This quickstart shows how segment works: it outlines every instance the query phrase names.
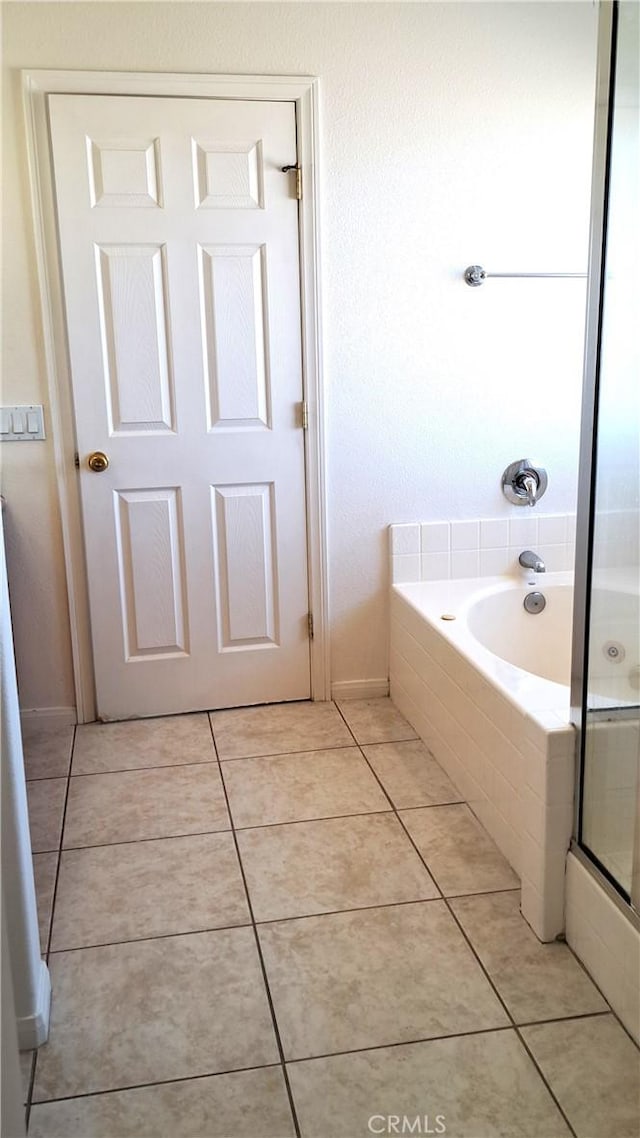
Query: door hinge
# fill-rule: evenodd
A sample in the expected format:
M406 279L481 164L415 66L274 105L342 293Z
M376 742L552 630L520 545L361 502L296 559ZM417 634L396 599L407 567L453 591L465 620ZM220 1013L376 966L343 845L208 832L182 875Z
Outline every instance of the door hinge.
M295 185L296 191L296 200L302 200L302 168L297 165L288 165L282 168L281 167L283 173L287 173L295 171L296 179Z
M304 431L308 430L309 426L309 410L308 403L305 399L301 403L301 426Z
M313 614L309 611L307 620L308 622L308 631L309 639L314 640L314 621Z
M74 465L76 469L80 469L80 464L79 453L75 451L74 456Z

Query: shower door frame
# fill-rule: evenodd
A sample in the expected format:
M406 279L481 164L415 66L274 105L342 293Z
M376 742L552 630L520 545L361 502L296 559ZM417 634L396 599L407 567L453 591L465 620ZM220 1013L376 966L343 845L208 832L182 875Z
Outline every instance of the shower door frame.
M631 906L622 887L599 861L596 855L582 845L581 824L584 782L587 711L587 685L594 534L596 506L597 438L604 294L604 273L606 261L610 171L615 95L618 15L617 0L606 0L600 3L599 16L588 277L577 511L571 683L571 721L576 730L576 784L573 852L588 869L595 874L611 899L639 924L640 900L640 856L636 853L631 889ZM635 846L639 843L638 823L636 819Z

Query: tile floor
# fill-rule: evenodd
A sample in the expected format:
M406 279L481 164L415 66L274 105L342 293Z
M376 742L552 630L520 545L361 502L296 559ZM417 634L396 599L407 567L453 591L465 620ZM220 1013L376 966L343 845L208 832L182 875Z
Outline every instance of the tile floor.
M638 1138L640 1054L566 944L541 945L519 915L518 880L450 782L388 699L333 704L293 704L109 725L26 731L25 750L43 953L47 952L53 985L51 1036L37 1056L22 1054L30 1138L345 1138L398 1132L405 1115L412 1133L445 1133L452 1138Z

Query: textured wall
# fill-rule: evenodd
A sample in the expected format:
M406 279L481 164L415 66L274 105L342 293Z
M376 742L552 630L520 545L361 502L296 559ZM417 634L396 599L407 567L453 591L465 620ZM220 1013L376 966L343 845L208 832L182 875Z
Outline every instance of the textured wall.
M590 3L426 3L352 4L84 3L4 3L6 224L4 401L46 402L17 69L26 67L310 74L321 76L323 104L323 247L333 680L381 677L387 672L386 527L390 521L505 516L512 510L499 494L499 475L508 462L527 454L541 459L551 473L545 512L569 512L575 504L584 286L581 282L493 281L474 291L460 282L460 272L473 260L493 269L581 271L586 261L597 8ZM50 445L5 446L4 488L11 507L9 551L22 703L29 707L73 703L60 535Z

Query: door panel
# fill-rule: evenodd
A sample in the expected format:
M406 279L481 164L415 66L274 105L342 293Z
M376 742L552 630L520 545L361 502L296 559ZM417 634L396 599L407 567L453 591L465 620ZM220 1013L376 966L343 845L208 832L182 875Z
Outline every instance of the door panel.
M87 139L88 149L88 170L91 204L102 208L109 207L152 208L161 206L160 185L158 166L158 139L137 140L129 138L109 142Z
M110 433L173 430L173 378L171 374L165 317L166 295L166 276L164 248L160 246L104 246L95 248L98 261L97 286Z
M193 144L196 194L196 204L199 208L236 209L253 209L264 208L263 185L263 161L261 141L229 144L198 141L194 139Z
M215 505L214 532L217 566L219 627L221 631L221 647L223 651L247 649L258 644L278 644L277 568L275 559L274 534L273 484L258 486L244 485L213 488Z
M121 606L123 621L125 659L138 659L160 652L174 655L188 653L185 582L182 567L184 560L184 539L178 488L118 492L114 497L116 542L118 552Z
M290 179L280 168L296 160L294 104L167 98L54 95L49 100L61 253L76 424L99 716L120 718L308 697L310 692L303 438L298 405L302 397L297 212ZM111 463L103 474L90 473L85 460L93 450L104 450Z
M220 246L200 249L201 259L202 310L204 331L205 371L208 381L209 429L269 428L268 409L270 402L266 332L267 297L266 293L265 248L253 246Z

